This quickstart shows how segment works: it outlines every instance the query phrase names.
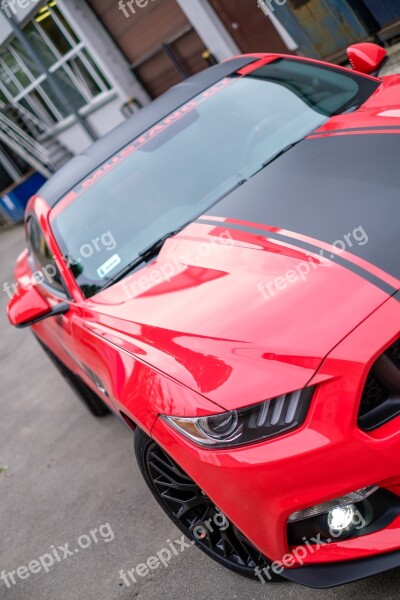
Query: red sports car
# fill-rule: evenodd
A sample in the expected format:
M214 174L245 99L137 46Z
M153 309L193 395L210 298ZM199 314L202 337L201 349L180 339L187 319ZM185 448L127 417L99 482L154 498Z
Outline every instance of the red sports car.
M115 411L135 432L136 456L146 482L163 509L192 542L218 562L238 573L266 581L278 576L317 588L337 585L400 566L400 184L400 76L377 76L387 53L376 45L365 44L349 48L353 70L303 58L270 54L238 56L181 83L85 151L52 177L29 203L26 214L27 249L18 257L15 283L3 286L10 296L8 315L13 326L31 326L39 343L96 416Z

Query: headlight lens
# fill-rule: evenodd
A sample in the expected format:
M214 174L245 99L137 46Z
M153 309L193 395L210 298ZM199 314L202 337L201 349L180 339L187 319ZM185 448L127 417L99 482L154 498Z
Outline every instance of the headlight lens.
M308 387L246 408L206 417L190 418L162 416L163 419L188 438L202 446L223 447L232 447L252 443L285 433L298 427L304 420L307 413L314 388Z
M222 414L198 419L198 427L205 435L212 439L219 440L229 440L241 434L242 426L239 422L239 417L237 411L234 411Z

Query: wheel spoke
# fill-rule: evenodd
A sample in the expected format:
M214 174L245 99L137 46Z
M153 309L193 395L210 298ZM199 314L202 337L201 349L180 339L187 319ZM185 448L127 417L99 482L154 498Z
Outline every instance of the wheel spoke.
M189 538L193 539L209 553L232 568L240 567L250 575L254 572L256 565L262 568L267 565L267 561L251 544L231 522L223 531L214 520L219 511L212 501L207 497L193 480L154 442L147 452L147 466L154 488L167 511L181 522ZM204 529L204 538L200 539L193 534L199 526Z
M193 498L185 500L186 499L180 499L175 496L171 495L166 491L161 494L162 498L167 501L169 500L178 504L180 507L178 511L174 513L177 518L181 519L190 511L204 504L204 497L197 496Z
M182 483L168 474L156 464L151 461L150 466L162 476L166 481L162 481L160 477L155 478L153 482L157 485L160 485L165 487L169 487L173 488L177 490L188 491L195 491L197 487L193 482Z
M174 474L179 476L183 479L190 481L192 481L178 466L165 457L165 455L160 456L154 452L150 452L149 456L154 462L158 464L164 466L164 472L166 472L165 470L170 471Z
M220 533L226 551L229 551L229 546L231 549L231 557L234 557L237 562L246 566L248 566L248 562L249 556L247 551L242 547L240 542L235 533L234 529L231 525L228 529Z

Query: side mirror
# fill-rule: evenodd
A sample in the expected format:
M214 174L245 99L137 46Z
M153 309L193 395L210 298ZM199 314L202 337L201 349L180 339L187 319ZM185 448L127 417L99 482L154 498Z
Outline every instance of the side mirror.
M66 313L69 309L69 303L59 303L56 307L52 308L40 294L35 286L29 285L30 286L20 288L8 303L7 310L8 317L11 324L16 327L21 328L30 326L46 318L59 314Z
M365 74L377 76L384 65L388 60L388 56L386 50L377 44L369 43L359 43L351 46L347 49L347 53L352 69Z

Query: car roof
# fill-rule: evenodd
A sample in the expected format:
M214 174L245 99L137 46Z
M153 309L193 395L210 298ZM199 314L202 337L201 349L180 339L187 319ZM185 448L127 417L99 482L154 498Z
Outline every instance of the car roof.
M121 149L156 123L215 83L257 60L257 56L248 55L232 59L217 65L189 78L172 88L90 146L72 159L46 182L37 193L53 208L71 189Z

